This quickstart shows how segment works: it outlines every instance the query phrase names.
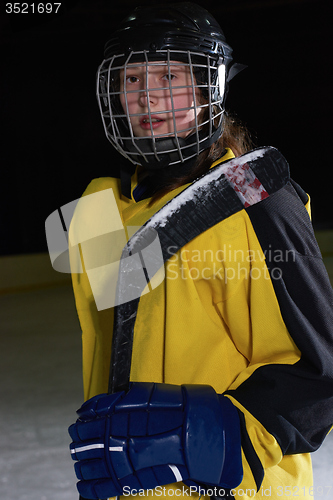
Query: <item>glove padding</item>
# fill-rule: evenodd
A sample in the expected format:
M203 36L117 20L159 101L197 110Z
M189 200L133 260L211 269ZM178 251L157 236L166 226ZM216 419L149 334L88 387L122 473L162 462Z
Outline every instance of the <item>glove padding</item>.
M242 477L241 453L239 419L237 411L228 398L218 395L212 387L203 385L175 385L147 383L132 383L128 392L121 391L111 395L98 395L85 402L78 411L79 419L68 430L73 441L70 446L72 457L76 461L75 470L79 481L77 485L79 493L85 498L94 499L103 499L123 494L125 490L144 490L180 481L192 480L201 484L214 485L226 488L234 488L240 484Z

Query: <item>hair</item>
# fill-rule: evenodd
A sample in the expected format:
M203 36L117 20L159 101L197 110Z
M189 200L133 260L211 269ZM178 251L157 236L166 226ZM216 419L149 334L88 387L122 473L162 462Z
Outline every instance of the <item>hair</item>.
M156 191L151 200L151 204L159 199L169 192L183 185L190 183L207 172L215 161L222 157L226 148L230 148L235 156L235 158L253 149L255 146L249 131L236 117L229 113L225 112L223 120L223 132L219 139L207 149L199 154L198 158L191 171L183 175L178 175L169 179L161 188Z

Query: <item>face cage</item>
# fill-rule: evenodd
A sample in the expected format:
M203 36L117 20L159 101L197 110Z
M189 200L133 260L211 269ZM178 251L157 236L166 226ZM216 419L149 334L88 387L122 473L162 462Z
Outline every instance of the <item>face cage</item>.
M124 55L115 55L108 59L104 60L98 69L97 80L97 97L106 136L116 150L134 164L160 168L182 162L198 155L216 141L221 134L224 109L224 102L226 71L223 61L205 54L190 51L158 50L151 59L151 53L147 51L131 52L126 59ZM138 93L143 92L147 97L147 107L151 134L140 138L134 135L128 108L128 95L131 91L120 91L120 71L124 70L124 89L126 89L126 74L129 63L133 67L144 66L146 75L144 88L132 91ZM149 67L160 65L166 66L169 77L164 86L157 89L148 88L148 75ZM159 111L151 110L149 93L156 90L170 91L171 109ZM153 129L151 114L172 113L174 132L159 134ZM180 66L189 67L190 79L190 85L178 86L173 86L170 76L173 66ZM186 89L190 88L193 96L193 106L175 109L173 91L182 88ZM195 126L177 131L175 111L188 111L194 109ZM198 108L205 110L203 122L198 120ZM200 91L202 96L201 103L197 102L196 89ZM125 109L121 106L120 95L124 95ZM131 116L147 116L147 110ZM178 135L184 132L190 133L184 139Z

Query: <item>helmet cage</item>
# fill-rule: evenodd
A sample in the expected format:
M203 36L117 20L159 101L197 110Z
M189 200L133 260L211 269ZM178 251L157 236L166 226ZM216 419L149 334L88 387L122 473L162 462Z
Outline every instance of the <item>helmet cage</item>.
M139 164L149 168L160 168L182 162L198 155L216 141L221 134L224 109L226 74L226 66L220 54L213 55L185 50L164 49L152 51L143 50L137 51L131 51L127 54L114 55L104 60L98 69L97 80L97 98L106 136L116 150L134 164ZM148 88L148 76L149 66L166 65L169 78L159 90L168 90L170 94L171 108L167 110L156 111L151 109L149 93L156 89ZM147 105L150 128L150 133L143 137L138 137L134 135L128 107L128 95L132 92L144 92L147 97ZM146 75L144 88L138 89L133 91L126 89L126 76L128 65L144 67ZM171 113L174 131L167 133L159 134L153 129L152 114L157 115L161 113ZM170 77L173 66L185 66L189 68L190 80L189 85L177 86L173 85ZM175 108L173 92L182 88L191 88L193 99L192 106L184 108ZM194 110L195 126L185 129L177 130L175 112ZM147 116L147 110L131 116ZM120 74L123 69L123 90L121 90ZM197 103L197 89L199 89L202 98ZM124 109L120 100L121 94L125 103ZM185 137L179 137L185 133L189 134ZM199 116L198 107L202 110Z

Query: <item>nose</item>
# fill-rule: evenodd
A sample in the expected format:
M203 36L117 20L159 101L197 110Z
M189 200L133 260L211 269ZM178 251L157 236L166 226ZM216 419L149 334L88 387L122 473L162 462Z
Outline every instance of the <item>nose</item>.
M148 90L143 90L145 91L140 92L139 99L139 104L143 107L154 106L156 105L158 101L158 97L156 95L152 95L152 93L147 91Z
M158 90L154 87L153 82L151 77L148 77L148 81L145 80L143 83L143 87L140 91L139 96L139 104L143 107L153 106L157 104L158 102Z

